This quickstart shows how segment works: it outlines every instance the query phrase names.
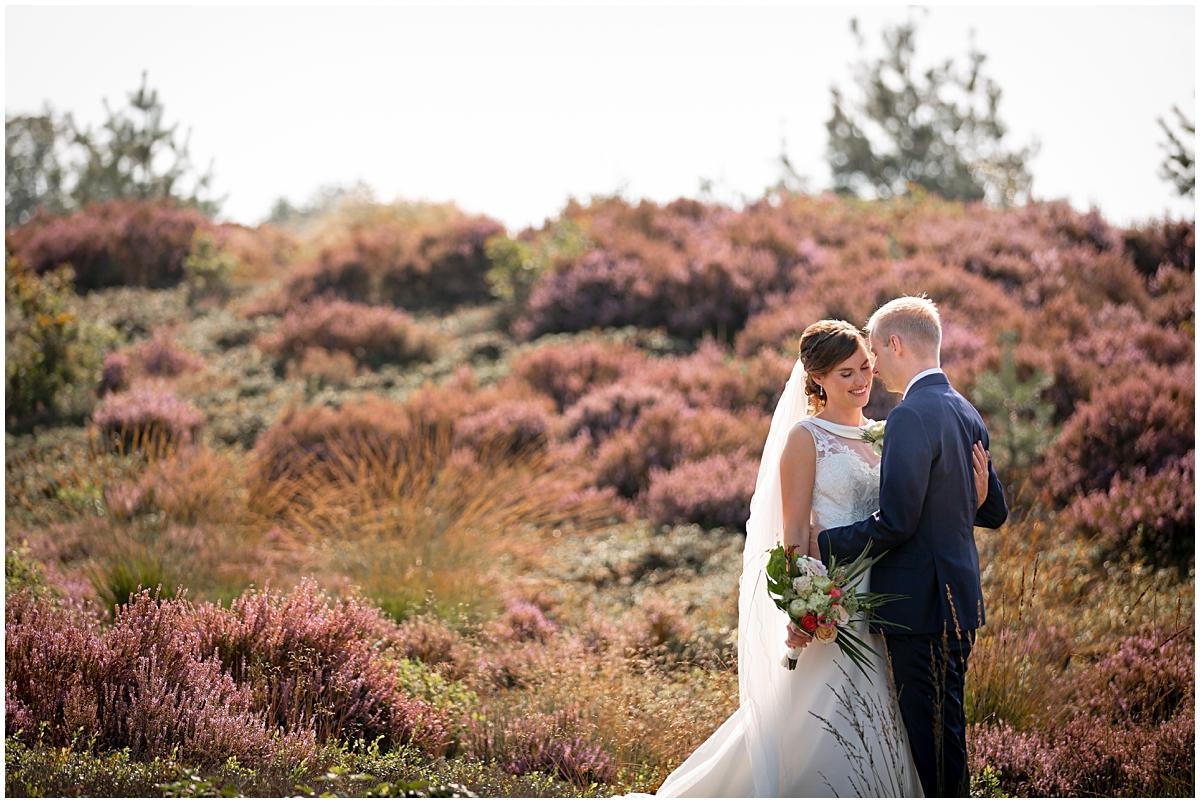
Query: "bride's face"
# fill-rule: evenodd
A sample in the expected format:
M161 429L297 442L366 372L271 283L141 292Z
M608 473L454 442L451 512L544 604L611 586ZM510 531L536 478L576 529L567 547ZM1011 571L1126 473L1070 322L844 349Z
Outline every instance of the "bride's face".
M873 363L866 349L861 344L855 354L832 369L821 379L827 395L827 404L842 407L853 407L862 408L868 403L873 382Z

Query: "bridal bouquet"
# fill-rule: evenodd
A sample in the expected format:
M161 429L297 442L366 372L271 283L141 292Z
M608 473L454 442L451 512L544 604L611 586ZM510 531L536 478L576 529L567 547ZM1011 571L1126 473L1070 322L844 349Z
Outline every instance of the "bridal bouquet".
M798 547L786 547L780 544L770 550L766 568L768 593L777 607L787 613L792 622L818 642L825 644L833 643L865 673L869 654L880 657L849 625L856 620L868 625L888 623L876 615L877 609L886 603L905 598L901 595L857 591L855 587L864 574L882 555L868 559L866 548L855 560L843 565L832 559L828 568L819 560L802 553ZM801 650L789 648L782 662L787 669L794 669Z

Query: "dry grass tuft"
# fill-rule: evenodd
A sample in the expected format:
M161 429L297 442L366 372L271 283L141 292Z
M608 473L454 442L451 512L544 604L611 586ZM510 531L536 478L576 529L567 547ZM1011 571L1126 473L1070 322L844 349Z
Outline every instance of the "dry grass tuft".
M403 618L432 601L439 610L449 612L460 606L494 610L501 598L495 586L503 564L508 566L507 576L516 575L541 560L548 539L585 534L604 521L610 512L594 497L578 492L576 482L568 478L569 469L544 452L529 449L514 455L504 444L484 445L479 452L455 448L451 433L443 427L421 429L403 441L378 440L356 446L352 452L334 441L320 460L311 459L287 476L258 483L251 493L251 508L260 516L313 540L330 574L357 588L394 616Z

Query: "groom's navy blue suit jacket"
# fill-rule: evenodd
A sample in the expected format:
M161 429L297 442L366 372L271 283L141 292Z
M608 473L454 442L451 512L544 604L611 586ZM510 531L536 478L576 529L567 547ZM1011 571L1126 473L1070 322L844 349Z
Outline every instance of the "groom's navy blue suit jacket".
M821 531L818 540L822 557L827 563L831 554L844 561L858 556L869 543L871 556L888 551L871 569L870 591L904 595L908 598L883 606L878 615L899 625L879 627L883 632L925 634L974 630L984 622L978 555L972 527L998 528L1007 519L1008 511L1002 488L989 459L989 491L983 506L978 508L971 461L972 443L980 441L989 448L989 436L977 410L950 386L945 374L934 374L919 379L887 418L881 467L879 511L854 524Z

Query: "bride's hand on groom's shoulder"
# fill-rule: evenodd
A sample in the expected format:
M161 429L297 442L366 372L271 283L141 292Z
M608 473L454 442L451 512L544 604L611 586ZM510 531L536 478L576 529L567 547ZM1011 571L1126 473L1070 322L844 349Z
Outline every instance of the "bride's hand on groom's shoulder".
M813 640L811 636L799 628L793 623L789 622L787 626L787 633L786 644L788 648L795 649L801 649L807 646Z

